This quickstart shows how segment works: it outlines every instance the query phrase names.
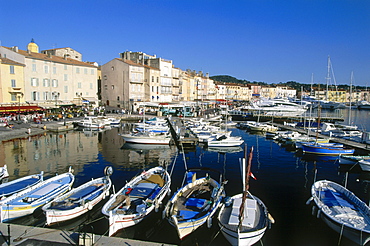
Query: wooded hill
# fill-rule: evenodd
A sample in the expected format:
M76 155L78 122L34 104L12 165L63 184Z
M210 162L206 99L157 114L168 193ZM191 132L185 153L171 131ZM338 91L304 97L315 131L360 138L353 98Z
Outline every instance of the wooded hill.
M253 82L246 80L241 80L231 76L227 75L217 75L215 76L211 76L210 78L217 82L233 83L245 85L250 84L255 84L263 86L274 86L272 87L280 86L284 86L289 87L298 91L304 90L305 91L309 92L311 89L311 84L306 84L300 83L293 81L274 83L268 84L264 82L259 82L253 81ZM330 85L329 88L331 90L344 90L349 91L350 87L350 85L343 84L345 85L336 85L338 86ZM326 89L326 84L321 84L313 83L312 86L313 90L322 90ZM363 86L357 86L352 88L353 91L358 90L364 90L367 88Z

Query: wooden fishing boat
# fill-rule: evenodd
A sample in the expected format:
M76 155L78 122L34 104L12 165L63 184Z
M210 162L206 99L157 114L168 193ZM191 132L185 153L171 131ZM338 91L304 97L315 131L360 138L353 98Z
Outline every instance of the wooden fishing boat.
M159 166L143 172L139 175L135 177L113 196L110 199L102 208L102 213L109 218L109 236L112 236L120 230L124 228L132 226L140 222L154 210L157 212L162 201L170 191L171 179L167 171L163 167Z
M110 175L114 172L111 166L105 168L104 172L105 176L100 178L94 179L78 187L71 190L65 194L42 207L46 217L46 225L50 225L62 222L73 219L84 214L89 211L93 209L94 206L104 199L109 196L109 191L111 187L112 183L110 179Z
M55 176L25 189L6 198L0 201L0 222L5 222L28 215L32 214L36 209L44 205L60 195L70 190L72 185L74 181L74 177L71 167L68 172L60 175Z
M36 184L43 181L43 171L39 174L31 175L16 179L9 182L3 183L0 186L0 195L1 199L3 199L15 193L19 192Z
M311 198L307 201L307 205L313 200L318 209L318 217L321 217L324 222L331 228L359 245L365 245L370 239L370 208L353 193L344 187L334 182L326 180L322 180L314 183L311 189Z
M249 156L247 170L246 167L246 158L242 159L243 192L242 193L232 196L231 199L222 205L218 217L218 221L221 231L225 238L229 241L231 245L252 245L259 241L263 236L269 224L273 220L271 216L269 216L267 208L263 202L257 197L251 194L248 190L249 186L250 166L251 164L253 147L252 146Z
M350 148L340 147L332 146L328 146L317 144L302 144L302 151L305 153L317 154L322 155L342 155L340 154L346 155L353 154L355 150L356 149Z
M210 227L212 223L212 218L221 204L221 200L225 197L224 185L226 184L226 180L222 182L222 176L218 171L207 168L193 168L188 170L185 175L186 180L186 184L175 193L167 204L163 212L163 217L167 219L171 225L176 228L179 238L182 239L206 223ZM209 172L217 172L219 175L220 181L218 182L209 175ZM204 172L206 174L197 178L197 175L203 174Z

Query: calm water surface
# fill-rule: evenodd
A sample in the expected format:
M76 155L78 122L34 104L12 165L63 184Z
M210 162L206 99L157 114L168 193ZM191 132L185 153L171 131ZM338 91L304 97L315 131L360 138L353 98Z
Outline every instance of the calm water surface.
M101 132L89 131L76 131L59 134L46 133L45 135L9 141L0 144L0 166L7 164L10 175L10 180L27 175L44 171L46 176L50 176L67 171L69 166L73 167L76 176L75 187L91 179L102 176L105 165L111 165L115 169L112 178L115 190L120 189L126 182L143 170L162 164L168 164L168 168L172 172L172 193L181 186L185 167L209 167L220 170L228 181L226 188L227 195L231 196L242 191L239 163L239 158L243 158L243 151L229 153L210 151L200 146L183 154L178 152L175 146L155 148L145 146L125 145L123 140L118 134L129 126L124 126ZM232 135L242 136L248 147L254 146L254 155L251 170L258 180L251 180L250 191L264 202L276 221L257 245L316 245L320 246L335 245L353 245L351 241L343 238L310 213L312 207L305 204L310 195L310 189L316 174L316 179L327 179L343 184L346 177L345 168L339 166L335 158L306 156L292 151L261 135L254 135L234 127ZM116 236L181 245L229 245L220 232L215 219L211 229L203 227L182 241L178 240L176 231L157 213L135 226L124 230ZM108 231L108 222L100 213L101 205L82 218L55 227L65 230L84 230L103 235ZM354 168L348 175L348 188L368 204L369 201L369 185L370 175ZM370 112L353 110L351 120L361 128L370 130L369 116ZM40 212L13 222L15 223L40 226L44 226L44 218ZM342 110L343 115L348 115L348 110Z

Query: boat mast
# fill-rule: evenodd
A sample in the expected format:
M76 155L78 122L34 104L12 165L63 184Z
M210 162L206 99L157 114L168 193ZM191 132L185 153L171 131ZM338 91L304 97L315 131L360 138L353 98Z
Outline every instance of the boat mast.
M239 209L239 226L238 224L239 231L242 226L242 223L244 218L244 214L245 202L247 198L249 187L249 180L251 167L251 163L253 155L253 145L250 149L250 151L248 157L248 163L246 168L247 152L247 148L245 145L244 157L242 161L242 168L243 188L243 193L242 202Z
M330 75L330 68L331 64L330 60L330 56L328 56L327 72L326 83L326 99L324 100L328 101L328 92L330 80L331 80Z
M352 113L351 107L352 95L352 91L353 75L353 70L351 73L350 89L349 105L349 115L348 119L349 117L348 122L349 120L348 124L351 125L351 111Z

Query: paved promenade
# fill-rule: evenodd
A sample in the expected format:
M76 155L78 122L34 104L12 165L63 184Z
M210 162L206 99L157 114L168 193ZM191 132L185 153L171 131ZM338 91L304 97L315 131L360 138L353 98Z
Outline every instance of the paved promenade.
M0 223L0 230L1 234L0 239L0 244L4 246L9 245L34 246L34 245L41 246L39 245L48 246L77 245L83 245L87 246L91 245L98 246L107 246L124 245L139 246L160 245L165 246L170 244L140 241L122 238L97 235L92 236L91 234L81 235L75 232L44 228ZM10 241L9 238L8 229L10 232Z

